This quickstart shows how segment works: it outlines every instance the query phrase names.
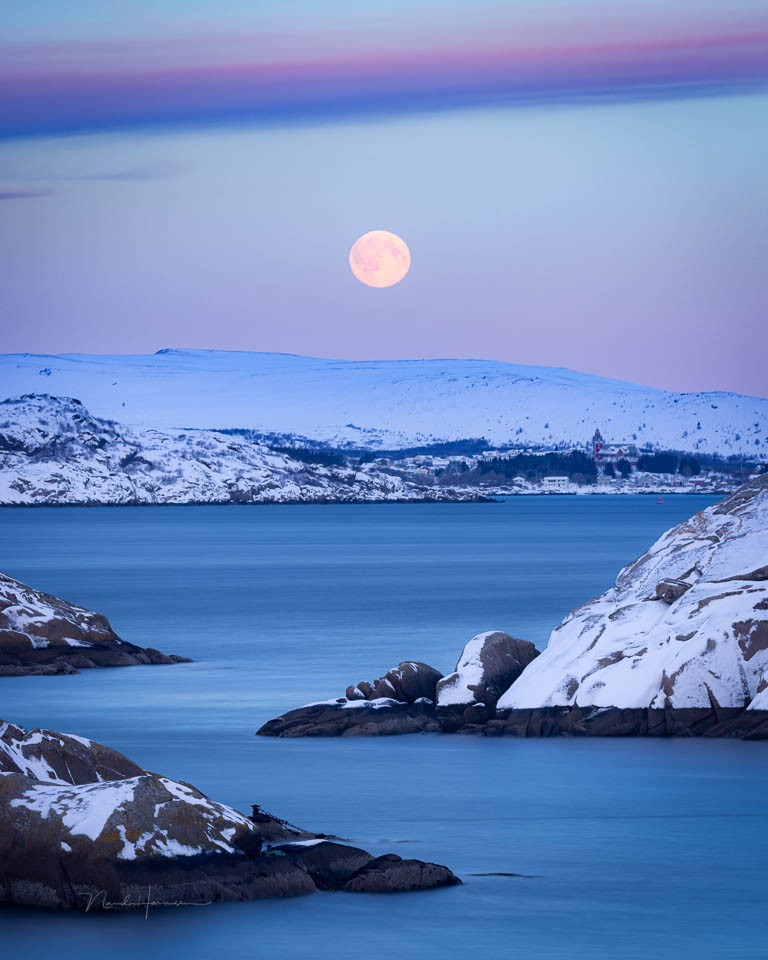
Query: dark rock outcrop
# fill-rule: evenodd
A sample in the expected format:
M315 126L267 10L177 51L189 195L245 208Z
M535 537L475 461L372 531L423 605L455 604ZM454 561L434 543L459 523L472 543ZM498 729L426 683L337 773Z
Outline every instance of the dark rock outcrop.
M277 849L287 853L305 868L316 885L321 889L340 890L351 892L403 892L455 885L461 882L448 868L438 864L414 860L405 860L394 854L388 854L375 858L365 850L327 841L309 842L280 845Z
M366 892L371 893L394 892L403 892L455 885L461 882L448 868L441 865L411 859L405 860L394 854L387 854L373 860L345 882L341 889L347 892Z
M71 674L83 669L124 666L189 662L187 658L164 654L152 647L144 648L119 639L105 616L44 593L0 573L0 677L7 676Z
M314 841L282 844L273 848L290 856L293 861L301 864L319 889L335 890L340 888L348 879L373 860L368 852L356 847L328 840Z
M672 708L656 709L570 706L504 710L496 712L481 704L474 704L459 712L437 708L430 704L418 705L421 712L417 717L409 716L409 705L392 702L377 709L374 721L345 709L342 702L335 705L316 705L289 712L265 724L257 731L259 735L285 737L322 736L372 736L428 732L524 737L557 736L700 736L751 739L768 739L768 709L721 708L715 703L709 708Z
M258 731L258 735L284 737L329 736L374 736L439 731L441 727L436 723L434 705L431 701L423 700L412 704L386 699L370 701L340 699L313 704L290 711L264 724Z
M573 707L547 707L536 709L515 709L502 712L481 730L484 735L526 737L562 736L632 737L636 736L679 737L695 736L757 740L768 739L768 710L743 710L735 708L675 708L657 709Z
M145 771L114 750L84 738L42 730L26 731L12 724L0 723L0 903L87 909L110 909L182 903L206 903L305 894L321 888L340 889L373 861L369 853L333 842L302 844L319 838L255 807L252 818L205 796L191 785ZM391 877L390 889L426 888L457 881L447 868L416 862L407 876Z
M288 712L267 722L257 731L258 735L284 737L329 736L375 736L427 732L476 732L495 715L495 704L501 694L539 653L534 645L501 632L494 631L477 636L466 645L453 674L444 678L436 669L418 661L404 661L373 683L363 682L347 688L345 697L312 704Z
M403 661L396 667L391 669L379 679L372 682L362 681L356 685L349 685L346 690L346 697L350 700L371 700L387 698L410 704L425 698L434 702L436 697L436 688L443 675L438 670L422 662L416 661Z
M691 584L679 579L671 578L665 578L656 585L655 590L655 599L659 599L669 604L673 603L681 597L686 591L690 589Z

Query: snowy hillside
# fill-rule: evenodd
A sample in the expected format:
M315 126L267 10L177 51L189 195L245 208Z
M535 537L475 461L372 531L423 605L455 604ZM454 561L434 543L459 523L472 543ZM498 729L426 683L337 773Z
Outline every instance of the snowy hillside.
M147 356L31 355L0 355L0 381L4 398L33 392L78 397L95 415L134 425L161 428L249 428L256 431L293 434L334 443L373 447L403 447L443 440L484 437L496 446L508 443L583 445L598 426L606 439L704 453L764 455L768 448L768 401L726 393L677 394L556 368L533 367L481 360L342 361L263 353L170 350Z
M666 532L650 549L620 572L613 589L573 610L553 632L546 650L526 668L498 702L499 710L564 706L656 709L717 707L768 709L768 479L767 474L753 480L722 501Z
M369 463L356 468L306 463L239 437L210 431L180 430L170 433L152 429L137 429L93 417L77 399L44 395L31 395L0 402L0 504L54 503L137 503L371 501L427 499L471 499L471 492L416 485Z

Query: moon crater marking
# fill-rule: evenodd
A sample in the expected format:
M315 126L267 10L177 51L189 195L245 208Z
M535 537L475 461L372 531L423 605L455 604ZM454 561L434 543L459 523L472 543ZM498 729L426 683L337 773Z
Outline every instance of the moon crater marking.
M366 285L378 288L389 287L399 282L408 272L411 260L409 248L399 236L388 231L374 230L363 235L357 239L350 250L349 259L350 268L355 277Z

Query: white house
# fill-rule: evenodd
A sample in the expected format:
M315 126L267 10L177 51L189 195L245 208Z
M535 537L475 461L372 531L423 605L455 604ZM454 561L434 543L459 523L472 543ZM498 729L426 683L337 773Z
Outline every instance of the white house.
M552 476L543 478L542 483L543 490L556 491L565 490L569 484L569 480L567 476Z

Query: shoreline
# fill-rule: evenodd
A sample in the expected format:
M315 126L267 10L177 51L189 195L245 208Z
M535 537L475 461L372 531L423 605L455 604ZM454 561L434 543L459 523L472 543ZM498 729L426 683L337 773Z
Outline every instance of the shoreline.
M663 491L613 491L557 492L552 491L503 493L498 492L465 499L433 499L429 498L373 500L350 499L346 500L305 500L253 501L245 502L228 500L222 501L151 502L133 501L118 502L0 503L0 509L51 508L154 507L182 507L205 506L249 507L292 506L340 506L423 505L427 504L438 505L479 504L501 503L500 497L571 497L594 496L675 496L706 496L721 497L734 491L728 490L702 491L698 490Z
M101 502L31 503L0 503L0 509L49 508L64 509L62 508L145 507L197 507L208 506L241 507L316 506L330 506L363 505L367 506L386 505L422 505L427 504L440 505L447 504L456 505L460 504L501 503L492 497L479 497L470 499L425 499L363 500L298 500L241 502L233 501L144 502L139 501L121 502Z

